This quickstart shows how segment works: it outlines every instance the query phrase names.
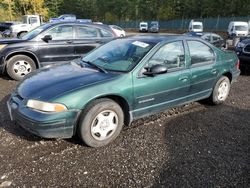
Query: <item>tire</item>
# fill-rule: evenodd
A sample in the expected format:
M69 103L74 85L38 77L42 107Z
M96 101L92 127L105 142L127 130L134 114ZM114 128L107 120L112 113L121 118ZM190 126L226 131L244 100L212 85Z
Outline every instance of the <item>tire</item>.
M23 79L24 77L25 76L36 69L36 67L35 63L30 57L23 55L17 55L10 58L7 63L6 69L9 76L13 79L19 81Z
M230 88L231 84L229 78L225 76L222 76L216 83L213 90L212 95L210 97L209 101L214 105L218 105L224 103L228 96L230 91Z
M106 145L110 143L117 138L122 129L124 122L124 115L123 111L119 105L111 99L104 98L102 99L98 99L91 103L83 112L80 118L77 131L78 135L83 142L87 145L91 147L101 147Z
M22 33L18 33L17 36L18 38L22 38L27 32L20 32Z

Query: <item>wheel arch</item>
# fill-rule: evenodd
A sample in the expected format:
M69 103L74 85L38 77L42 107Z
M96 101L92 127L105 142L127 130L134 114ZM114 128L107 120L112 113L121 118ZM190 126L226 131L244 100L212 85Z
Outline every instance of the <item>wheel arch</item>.
M227 79L231 80L229 81L232 82L232 73L230 72L226 72L221 75L225 76L229 78Z
M4 63L5 61L5 65L4 65L6 69L7 64L9 59L17 55L24 55L29 57L35 62L36 68L40 68L40 64L38 59L36 55L34 53L27 51L18 51L10 53L5 57Z
M118 95L105 95L101 96L98 96L98 97L91 100L87 103L86 104L79 114L78 114L76 122L74 129L74 136L77 132L78 126L80 118L83 113L85 108L87 108L87 106L91 105L91 103L98 99L102 99L105 98L113 100L115 102L121 107L124 114L124 124L125 126L129 126L132 121L133 118L132 117L130 114L130 107L126 99L125 98Z
M21 33L28 33L28 31L24 30L26 31L21 31L17 33L17 36L20 36Z
M83 112L85 108L89 105L91 105L92 102L98 99L100 99L105 98L110 99L117 103L122 109L124 114L124 124L127 126L131 123L132 119L131 115L130 114L130 106L126 99L124 97L117 95L101 95L103 96L99 96L91 100L87 103L86 104L83 108L82 111ZM80 115L78 118L79 119Z
M129 111L130 111L130 107L126 99L118 95L103 95L105 96L98 97L93 100L104 98L107 98L112 100L116 102L122 109L124 114L124 123L125 125L129 125L131 121L132 118L131 117Z

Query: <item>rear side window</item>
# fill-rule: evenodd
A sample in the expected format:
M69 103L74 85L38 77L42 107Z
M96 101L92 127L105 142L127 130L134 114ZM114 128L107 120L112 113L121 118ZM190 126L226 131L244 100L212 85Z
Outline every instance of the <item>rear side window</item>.
M77 29L77 37L78 39L91 38L95 38L99 37L99 34L97 29L92 27L80 26L78 26Z
M203 64L212 63L214 60L214 53L212 49L210 47L203 43L199 41L187 41L191 58L191 63L192 65L197 64Z
M107 37L108 38L113 37L113 34L112 33L102 29L100 29L100 30L102 37Z

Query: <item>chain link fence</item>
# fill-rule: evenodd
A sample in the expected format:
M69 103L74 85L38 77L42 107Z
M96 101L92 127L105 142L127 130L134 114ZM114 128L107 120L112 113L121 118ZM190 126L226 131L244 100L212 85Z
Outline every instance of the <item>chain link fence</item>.
M228 26L231 20L232 21L242 21L249 22L250 20L250 16L244 17L222 17L218 16L217 18L210 18L198 19L194 19L192 20L204 22L203 23L203 26L205 31L215 31L213 32L220 31L227 31ZM177 30L183 31L188 30L188 26L191 20L192 19L183 19L185 18L181 19L166 21L159 21L159 23L160 29L169 30ZM126 21L120 21L122 22L111 23L121 26L122 28L131 29L135 29L139 30L139 25L140 21L130 21L124 22ZM149 23L152 21L148 20L146 21Z

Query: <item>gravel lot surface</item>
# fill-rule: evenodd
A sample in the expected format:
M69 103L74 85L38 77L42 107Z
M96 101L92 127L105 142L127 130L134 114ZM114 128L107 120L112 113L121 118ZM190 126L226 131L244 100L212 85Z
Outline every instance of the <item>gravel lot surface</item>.
M10 93L18 83L5 77L0 77L0 187L30 187L34 186L39 187L153 187L250 187L250 79L250 75L243 75L233 84L230 96L224 105L218 106L208 106L198 103L193 103L180 108L170 110L163 113L139 120L133 123L131 127L124 129L119 137L109 146L97 149L90 148L81 144L77 138L67 139L43 139L32 135L22 129L17 125L9 120L6 103Z

